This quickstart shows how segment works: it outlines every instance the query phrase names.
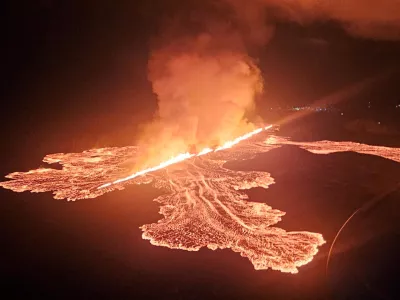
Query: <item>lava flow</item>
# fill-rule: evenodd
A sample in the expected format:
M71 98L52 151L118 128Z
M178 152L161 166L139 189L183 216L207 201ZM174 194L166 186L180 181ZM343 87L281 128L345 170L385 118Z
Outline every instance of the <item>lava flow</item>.
M311 261L320 246L325 242L321 234L309 232L288 232L274 226L286 212L274 209L264 203L252 202L243 191L255 187L266 188L275 181L268 172L250 171L234 171L223 167L226 161L241 159L250 159L256 155L287 144L297 146L314 153L325 154L341 151L351 151L380 156L400 162L400 149L347 142L320 141L307 143L293 142L285 138L271 135L268 131L271 126L256 130L214 149L206 148L196 154L184 153L154 167L123 177L127 172L126 162L138 156L138 147L114 147L88 150L81 153L57 154L47 155L43 161L50 164L57 163L62 164L62 169L42 168L25 172L17 172L9 174L10 181L1 182L0 186L18 192L28 191L35 192L53 191L55 199L64 199L73 200L97 197L112 190L124 189L127 184L153 183L154 187L163 190L164 194L154 200L161 204L160 213L164 216L156 223L142 225L143 238L149 240L154 245L197 252L202 246L213 250L229 248L248 258L257 270L270 268L284 272L297 273L299 267ZM180 168L174 168L172 164L177 164Z
M121 183L132 179L139 176L145 175L146 173L153 172L174 164L178 163L195 156L201 156L209 153L218 151L230 148L235 145L242 141L247 139L259 133L264 130L267 130L273 127L270 125L263 128L259 128L255 130L237 138L231 141L229 141L218 147L214 150L207 147L202 150L197 154L192 154L188 152L180 154L169 159L169 160L165 161L154 167L148 168L135 173L127 177L116 180L112 182L107 183L100 186L99 189L111 186L111 185Z
M268 172L245 171L234 171L223 167L224 163L229 160L242 159L250 159L255 155L281 146L277 144L266 144L261 133L264 129L258 129L212 150L205 149L196 154L183 154L155 167L142 171L121 179L121 175L127 172L126 162L138 155L138 147L130 147L94 149L78 153L47 155L43 161L47 163L60 163L63 169L42 168L25 172L16 172L6 176L12 180L0 183L2 187L18 192L26 191L37 192L53 191L55 199L74 200L88 198L94 198L111 191L124 188L128 184L151 183L166 193L154 200L161 204L160 213L164 216L157 223L142 225L143 238L149 240L154 245L191 251L196 251L203 247L215 250L229 248L250 260L256 269L271 269L294 273L298 272L297 268L309 262L318 251L318 247L325 242L321 234L309 232L290 232L271 226L279 222L285 213L279 210L273 209L265 203L251 202L243 191L255 187L267 188L275 182ZM170 166L179 163L180 169Z

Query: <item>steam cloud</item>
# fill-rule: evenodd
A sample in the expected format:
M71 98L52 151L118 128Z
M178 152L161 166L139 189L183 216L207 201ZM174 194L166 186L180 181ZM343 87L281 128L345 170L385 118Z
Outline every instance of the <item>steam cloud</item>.
M147 165L152 157L160 158L160 149L162 149L162 160L180 152L187 151L189 145L195 145L200 150L205 147L222 144L254 128L247 118L247 114L253 110L255 95L262 90L262 78L257 67L243 49L240 36L225 30L224 34L210 33L202 33L194 37L182 38L171 42L153 51L149 61L149 78L152 83L153 90L158 98L158 112L154 121L145 128L142 141L146 146L147 152L145 156Z
M273 35L275 22L284 21L295 22L305 25L315 22L336 21L350 34L358 37L388 40L400 40L400 0L336 0L220 0L231 12L232 23L225 24L221 20L214 23L207 18L202 19L203 29L200 33L169 40L152 51L149 62L149 79L158 98L158 112L154 121L145 127L140 142L148 152L143 154L145 165L153 164L155 156L159 162L188 149L188 145L195 144L198 148L222 143L248 130L252 127L245 115L254 108L255 95L262 90L262 80L259 70L247 53L249 49L265 45Z

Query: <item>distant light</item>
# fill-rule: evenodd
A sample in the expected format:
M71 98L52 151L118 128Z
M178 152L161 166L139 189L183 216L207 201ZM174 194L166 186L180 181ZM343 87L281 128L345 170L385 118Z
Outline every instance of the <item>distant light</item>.
M341 115L343 116L344 114L342 111Z
M378 122L379 126L381 123L382 122Z

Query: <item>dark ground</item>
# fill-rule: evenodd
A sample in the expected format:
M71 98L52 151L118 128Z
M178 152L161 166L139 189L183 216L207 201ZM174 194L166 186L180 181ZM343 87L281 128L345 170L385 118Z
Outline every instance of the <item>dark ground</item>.
M141 239L140 225L156 221L159 217L157 204L151 200L160 193L149 186L132 186L123 191L111 193L97 199L69 202L52 200L50 194L19 194L1 190L0 221L2 244L0 255L2 262L1 274L2 292L9 295L7 299L32 298L122 299L310 299L395 299L399 257L399 191L384 194L396 185L400 176L400 164L378 157L349 153L338 153L327 155L316 155L291 146L271 151L245 163L229 163L230 168L269 171L277 182L267 190L255 189L248 191L253 201L264 201L273 207L288 212L278 226L287 230L306 230L322 233L327 242L310 264L301 267L298 275L285 274L275 271L255 271L248 260L229 250L219 251L203 250L195 253L152 246L149 242ZM326 277L325 270L328 250L337 231L350 214L365 203L379 195L383 198L376 205L354 217L337 240ZM321 131L326 124L315 118L302 119L304 128L315 122L319 123ZM280 130L287 133L291 126L286 126Z

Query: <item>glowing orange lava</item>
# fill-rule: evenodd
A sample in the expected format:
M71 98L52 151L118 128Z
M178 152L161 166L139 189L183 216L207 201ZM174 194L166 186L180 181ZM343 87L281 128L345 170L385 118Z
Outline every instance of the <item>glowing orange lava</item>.
M154 167L148 168L135 173L127 177L122 178L102 185L98 188L100 189L111 186L111 185L121 183L135 178L139 176L145 175L147 173L156 171L164 168L173 164L178 163L195 156L201 156L209 153L218 151L230 148L235 145L242 141L247 139L265 130L272 128L272 124L263 128L259 128L235 139L227 142L213 150L207 147L200 151L198 154L182 153L169 159L169 160L165 161Z
M256 155L287 144L297 146L314 153L325 154L340 151L352 151L380 156L400 162L400 149L347 142L320 141L307 143L293 142L285 138L271 135L268 131L272 126L268 126L249 133L214 149L206 148L195 154L183 153L154 167L138 172L126 177L121 175L128 172L126 162L138 156L138 147L130 147L93 149L79 153L63 153L47 155L43 161L50 164L57 163L62 164L62 169L42 168L25 172L15 172L6 176L12 180L0 183L2 187L18 192L28 191L35 192L53 191L55 199L64 199L73 200L97 197L113 190L123 189L129 184L153 183L155 187L164 190L165 194L154 200L161 204L160 213L164 216L156 223L142 225L143 238L158 246L194 251L204 247L214 250L229 248L249 259L257 270L270 268L284 272L297 273L299 267L310 262L318 251L318 247L325 242L321 234L309 232L289 232L273 226L286 214L282 211L274 209L264 203L251 202L243 191L255 187L267 188L275 182L268 172L234 171L223 167L226 161L241 159L250 159ZM174 164L179 164L180 168L170 167Z
M126 177L121 175L129 172L125 163L138 156L138 147L114 147L88 150L81 153L62 153L47 155L43 161L50 164L57 163L62 164L62 169L42 168L25 172L16 172L8 175L9 181L1 182L0 186L18 192L28 191L35 192L53 191L55 199L63 199L74 200L97 197L110 191L122 189L129 184L153 183L153 186L166 192L155 200L161 204L160 213L164 216L156 223L142 225L143 238L149 240L154 245L197 252L202 246L213 250L229 248L249 259L257 270L264 270L270 268L284 272L297 273L299 267L310 262L318 251L318 247L325 243L321 234L310 232L289 232L273 226L280 221L285 212L274 209L264 203L252 202L243 191L255 187L266 188L275 181L268 172L246 171L234 171L224 167L225 162L240 159L250 159L256 155L284 145L294 145L314 153L325 154L341 151L351 151L380 156L400 162L400 148L393 148L348 142L321 141L317 142L293 142L285 138L271 135L268 130L271 126L256 130L214 149L206 148L195 154L183 153L154 167L146 169ZM179 164L179 168L172 167L173 164Z
M213 250L229 248L250 260L256 269L263 270L270 268L284 272L297 273L299 267L310 262L318 251L318 247L325 242L321 234L310 232L289 232L273 226L286 214L263 203L252 202L243 191L255 187L266 188L275 181L268 172L248 171L234 171L224 167L225 161L250 159L256 155L287 144L298 146L314 153L325 154L340 151L352 151L380 156L400 162L400 149L347 142L322 141L309 143L293 142L285 138L271 135L269 126L249 133L214 149L206 148L195 154L183 153L157 166L123 177L128 171L126 162L138 157L139 152L137 147L106 148L89 150L81 153L57 154L47 155L43 161L50 164L57 163L62 164L62 169L42 168L25 172L17 172L7 175L11 180L0 183L2 187L18 192L26 191L37 192L52 191L55 199L64 199L73 200L97 197L110 191L123 189L129 184L151 183L166 193L154 200L160 203L160 213L164 216L158 222L141 226L143 238L158 246L194 251L206 247ZM172 167L175 163L179 167Z

